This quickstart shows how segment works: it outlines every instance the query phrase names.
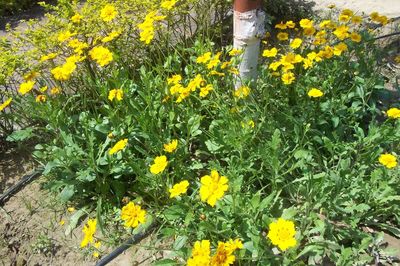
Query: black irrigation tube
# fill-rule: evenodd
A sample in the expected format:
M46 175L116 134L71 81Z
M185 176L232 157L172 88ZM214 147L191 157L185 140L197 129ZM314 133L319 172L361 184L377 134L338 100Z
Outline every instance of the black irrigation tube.
M41 169L37 169L32 172L31 173L24 176L22 178L19 182L14 185L0 196L0 206L3 206L5 202L7 202L9 199L11 197L16 193L18 192L28 184L36 178L42 175L43 170Z
M109 254L96 263L96 266L102 266L106 265L123 252L129 248L133 245L136 244L149 235L152 231L158 227L158 226L157 222L153 221L153 223L145 230L133 236L124 242L124 243Z

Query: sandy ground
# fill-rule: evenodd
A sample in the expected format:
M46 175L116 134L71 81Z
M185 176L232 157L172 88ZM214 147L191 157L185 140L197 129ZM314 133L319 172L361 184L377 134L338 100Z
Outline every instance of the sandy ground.
M400 16L400 0L313 0L316 4L315 9L326 9L328 5L333 4L337 7L341 9L343 8L347 8L351 9L360 13L365 12L363 13L369 14L372 12L376 11L383 15L393 18Z

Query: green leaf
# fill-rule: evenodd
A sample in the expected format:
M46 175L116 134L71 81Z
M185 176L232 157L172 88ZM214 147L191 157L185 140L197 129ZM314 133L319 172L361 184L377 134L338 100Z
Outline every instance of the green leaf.
M66 203L74 194L75 192L75 186L73 185L66 185L62 191L61 192L59 196L62 202Z
M167 266L182 265L180 264L175 261L171 259L163 259L158 261L153 264L155 266Z
M86 208L81 208L83 209L78 210L72 215L66 228L65 235L67 236L71 234L72 230L76 228L77 225L80 218L86 214Z
M6 141L11 142L18 142L27 140L33 137L34 135L33 130L35 129L32 127L30 127L25 129L13 132L13 133L8 136L7 135Z
M208 150L212 153L216 152L218 150L223 146L221 145L220 145L215 142L211 140L207 140L205 143L207 147Z
M178 236L175 241L173 245L173 249L178 250L179 250L186 244L188 237L186 236Z

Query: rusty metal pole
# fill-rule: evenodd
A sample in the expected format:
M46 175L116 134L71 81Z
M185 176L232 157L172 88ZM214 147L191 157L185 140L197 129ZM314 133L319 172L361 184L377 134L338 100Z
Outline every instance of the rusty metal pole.
M233 47L243 51L240 64L239 65L239 77L236 82L235 88L241 87L243 83L256 80L257 76L257 68L261 39L265 32L264 26L265 20L265 13L261 10L262 4L262 0L234 0L234 21L233 30L234 40Z

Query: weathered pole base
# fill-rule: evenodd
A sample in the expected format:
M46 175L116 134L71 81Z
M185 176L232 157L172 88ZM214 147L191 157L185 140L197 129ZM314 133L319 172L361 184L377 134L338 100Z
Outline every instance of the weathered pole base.
M239 88L244 83L251 81L255 81L257 77L257 68L260 46L260 40L265 33L265 29L264 25L266 16L264 11L260 9L252 9L252 10L241 12L234 10L234 23L233 27L234 41L233 47L242 50L241 61L239 65L239 76L236 81L235 88Z

